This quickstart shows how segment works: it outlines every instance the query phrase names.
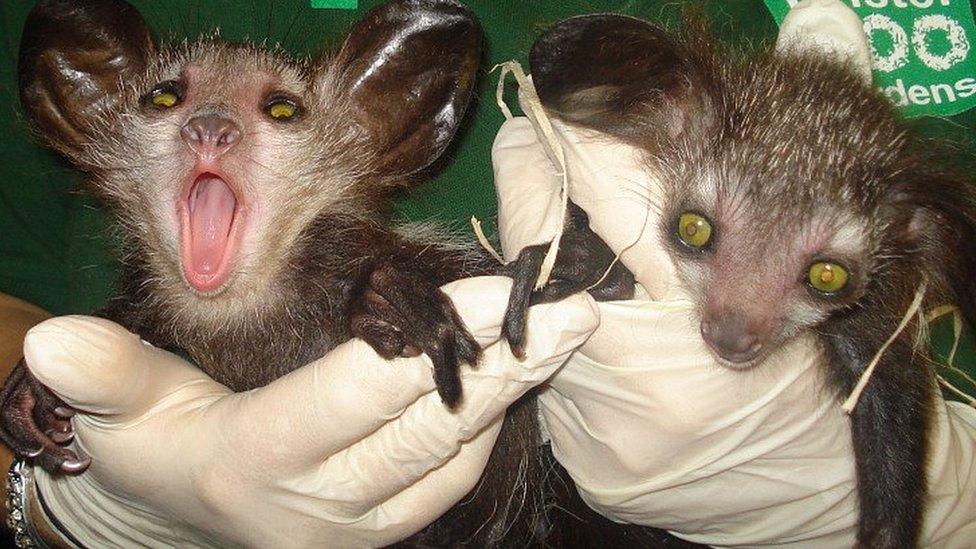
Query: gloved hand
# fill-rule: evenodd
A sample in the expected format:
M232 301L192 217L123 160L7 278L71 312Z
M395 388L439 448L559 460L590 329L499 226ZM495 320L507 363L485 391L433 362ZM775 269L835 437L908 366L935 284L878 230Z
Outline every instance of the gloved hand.
M635 300L599 304L601 326L551 381L538 400L556 457L573 478L585 501L601 514L618 521L665 528L690 541L721 546L850 547L854 540L857 508L850 425L839 404L825 388L818 350L807 340L801 338L753 372L735 372L718 366L700 339L694 305L678 285L672 265L657 234L658 197L666 191L635 149L601 134L552 121L557 139L566 156L570 198L589 214L591 228L619 254L640 285ZM499 229L505 257L513 259L524 246L550 241L559 215L559 190L562 180L527 118L514 118L502 125L492 150L499 201ZM923 541L945 547L967 547L976 534L976 428L976 411L958 403L940 404L931 434L933 450L929 463L929 497Z
M613 520L664 528L688 540L711 545L837 548L853 545L857 514L850 422L838 403L825 389L817 348L803 338L766 361L758 371L736 372L718 366L700 338L694 305L674 282L672 267L656 237L645 232L621 259L641 283L636 300L598 303L601 325L551 381L538 400L556 458L569 471L587 504ZM555 129L564 147L570 174L570 197L589 214L592 228L618 252L634 240L635 226L653 230L657 223L654 205L629 197L631 188L651 197L662 190L629 146L556 122ZM506 258L514 258L522 247L550 240L558 213L559 175L546 156L528 119L515 118L503 124L493 147L501 239ZM976 430L976 411L959 403L940 403L931 435L933 448L929 463L930 496L923 540L964 548L976 534ZM530 326L527 342L537 337Z
M382 360L363 341L353 340L337 347L330 354L260 389L236 395L177 356L148 345L109 321L87 317L61 317L36 326L25 339L25 354L35 376L79 412L72 420L77 448L94 459L83 475L52 477L36 467L37 485L56 518L86 545L94 547L144 545L164 547L237 544L262 547L371 546L391 543L414 533L448 509L475 485L487 460L506 407L533 386L547 379L596 326L594 303L582 296L556 304L533 307L528 318L534 336L523 362L515 360L498 333L510 286L508 278L486 277L455 282L444 287L473 335L486 348L479 368L463 372L464 402L452 413L438 400L427 357Z
M853 544L856 505L850 432L845 414L829 399L819 399L821 384L814 351L801 345L785 361L759 373L739 374L717 366L699 335L692 302L686 298L673 275L673 267L658 239L655 196L664 190L644 166L637 151L623 143L557 122L553 124L564 148L570 176L570 198L589 213L591 227L619 254L640 285L635 300L600 303L600 327L540 394L539 403L555 456L571 475L584 500L595 510L614 520L663 528L694 542L719 545L756 544L794 538L804 546L841 547ZM561 180L547 159L527 119L511 119L502 126L493 147L501 239L506 257L514 257L522 245L550 239L553 220L530 221L522 217L532 211L559 215L555 205ZM545 236L530 235L523 229L527 223L542 227ZM530 328L527 342L536 337Z

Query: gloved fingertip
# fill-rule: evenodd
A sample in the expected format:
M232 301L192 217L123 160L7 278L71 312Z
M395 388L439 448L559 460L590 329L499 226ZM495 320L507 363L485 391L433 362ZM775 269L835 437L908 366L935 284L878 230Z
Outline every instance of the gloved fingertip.
M584 291L558 302L537 305L530 308L529 313L526 344L524 354L529 357L537 357L559 355L573 350L583 344L597 328L599 324L599 310L594 299Z
M500 276L483 276L459 280L443 286L442 290L451 300L469 332L482 345L498 339L503 316L507 307L509 295L512 285L512 279Z
M61 406L57 406L52 412L63 419L69 419L75 415L75 411L67 407Z
M124 350L138 342L138 338L118 325L105 319L82 316L64 316L48 320L32 328L25 336L24 345L25 356L33 371L38 377L54 373L63 368L85 367L87 369L94 367L104 367L106 358L117 356L120 350ZM114 369L114 364L106 367Z
M828 54L838 59L846 59L865 81L870 83L872 78L872 59L869 40L863 29L862 21L855 11L840 0L806 0L796 4L787 14L782 22L777 41L777 49L782 50L792 49L813 51L822 54Z
M84 316L66 316L53 318L34 327L25 335L24 350L26 361L33 374L44 384L72 405L88 403L93 397L107 389L124 388L132 383L133 379L144 366L141 356L142 346L138 337L115 323L104 319Z
M546 315L550 320L564 318L566 326L573 326L582 331L591 332L599 323L599 309L593 297L588 292L579 292L559 301L537 305L540 311L540 315Z
M505 155L504 151L515 150L513 151L530 153L537 150L538 144L538 137L529 119L525 117L515 117L505 121L499 129L492 146L493 164L498 165L496 155L500 154Z

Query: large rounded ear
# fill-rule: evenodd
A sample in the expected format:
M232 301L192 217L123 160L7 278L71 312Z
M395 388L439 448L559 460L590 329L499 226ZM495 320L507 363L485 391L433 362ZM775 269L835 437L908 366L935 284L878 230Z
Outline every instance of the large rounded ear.
M684 47L664 30L645 21L623 15L599 14L569 18L551 27L533 44L530 55L532 79L538 94L547 111L561 119L625 138L638 138L647 132L665 131L672 137L685 130L691 109L700 103L698 73Z
M929 271L926 275L936 288L936 296L943 292L940 298L958 307L970 329L976 329L976 240L976 187L973 180L971 167L957 167L951 171L942 168L952 162L945 158L936 158L937 163L926 166L923 172L911 177L912 170L905 170L902 180L894 184L891 194L898 197L898 207L906 209L910 220L907 242L921 253L920 265Z
M339 83L351 99L352 115L365 131L377 155L377 169L388 174L405 175L426 167L442 153L459 127L472 92L480 60L483 33L480 24L471 11L460 3L449 0L397 0L371 10L353 29L341 48L336 63L340 72Z
M127 2L120 0L46 0L38 3L31 11L26 21L20 48L19 77L21 101L43 136L56 148L71 157L90 137L93 121L100 112L114 107L119 101L122 82L145 69L148 56L154 51L151 35L140 14Z

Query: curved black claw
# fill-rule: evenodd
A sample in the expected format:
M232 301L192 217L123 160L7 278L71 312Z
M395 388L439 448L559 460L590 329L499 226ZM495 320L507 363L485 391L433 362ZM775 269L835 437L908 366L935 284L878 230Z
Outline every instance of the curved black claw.
M14 369L0 392L0 439L19 456L28 458L51 473L79 474L90 466L90 457L81 458L73 451L63 446L71 441L74 435L69 419L75 412L33 377L22 359Z
M516 259L505 268L505 273L513 277L513 285L504 319L502 331L514 355L523 359L526 337L526 318L529 306L539 303L558 301L586 289L596 300L603 301L633 298L635 280L633 274L619 262L615 262L615 255L606 243L589 228L588 217L582 209L570 202L568 214L557 257L549 282L539 290L533 290L550 244L530 246L524 248Z
M412 356L421 351L427 354L433 363L435 383L442 401L450 407L456 406L461 399L460 365L466 363L475 366L480 358L481 349L467 330L447 296L430 281L431 277L424 273L389 263L380 263L370 275L368 284L351 322L352 334L367 341L382 357L390 358L397 356Z

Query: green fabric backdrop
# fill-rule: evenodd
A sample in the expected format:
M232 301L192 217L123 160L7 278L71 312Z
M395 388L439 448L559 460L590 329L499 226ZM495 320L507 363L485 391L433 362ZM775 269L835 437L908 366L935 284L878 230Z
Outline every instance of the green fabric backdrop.
M55 155L37 145L22 112L16 94L16 59L22 26L33 0L3 0L0 4L0 124L0 137L0 291L18 296L58 314L89 312L103 303L110 292L115 270L107 218L96 201L80 190L81 177ZM473 122L452 150L452 158L433 181L403 195L398 202L399 213L409 219L434 218L457 221L462 226L471 215L490 221L496 209L490 160L490 145L503 118L494 103L495 75L486 73L494 64L514 58L527 65L526 55L535 37L549 25L570 15L607 11L629 14L674 25L680 8L674 1L648 0L466 0L482 20L489 39ZM226 39L280 42L288 50L301 54L313 54L337 43L363 11L381 2L374 0L361 1L357 10L311 9L309 0L130 0L145 16L158 37L165 40L193 37L217 27ZM720 37L732 41L767 41L775 36L776 26L761 0L710 2L709 14ZM947 120L926 120L921 123L928 132L961 134L971 141L976 127L976 109ZM942 329L936 336L944 349L948 334ZM962 360L973 365L971 351Z

